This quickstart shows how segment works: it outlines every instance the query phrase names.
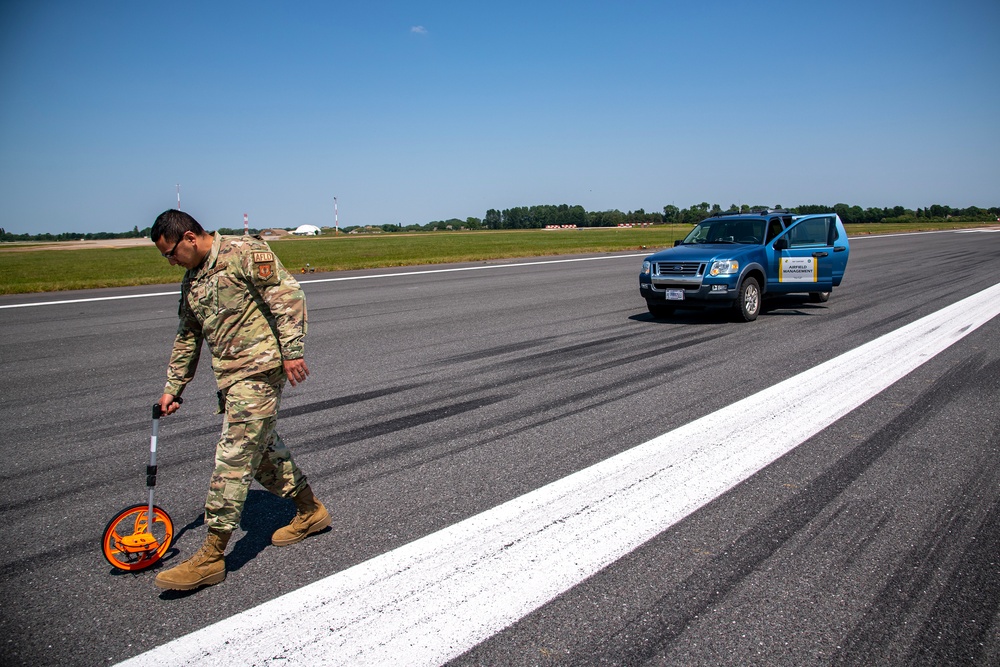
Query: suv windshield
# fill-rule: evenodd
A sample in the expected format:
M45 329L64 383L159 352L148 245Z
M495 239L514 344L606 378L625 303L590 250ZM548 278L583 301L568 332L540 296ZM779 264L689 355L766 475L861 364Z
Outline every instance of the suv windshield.
M765 219L736 219L734 220L707 220L700 223L683 239L682 244L718 243L761 244L764 238L765 226Z

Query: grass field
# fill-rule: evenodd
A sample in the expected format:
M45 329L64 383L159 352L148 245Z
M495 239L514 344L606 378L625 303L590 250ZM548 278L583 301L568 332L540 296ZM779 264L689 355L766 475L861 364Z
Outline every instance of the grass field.
M307 263L318 272L354 269L477 261L508 258L627 251L652 251L670 246L690 229L690 225L662 225L648 228L594 228L590 229L453 232L434 232L285 239L273 242L272 248L286 267L296 275ZM183 268L171 266L149 242L135 247L54 249L59 246L0 244L0 294L10 294L180 282L184 272ZM958 223L928 226L913 224L854 225L849 227L849 235L886 233L982 226L986 224Z

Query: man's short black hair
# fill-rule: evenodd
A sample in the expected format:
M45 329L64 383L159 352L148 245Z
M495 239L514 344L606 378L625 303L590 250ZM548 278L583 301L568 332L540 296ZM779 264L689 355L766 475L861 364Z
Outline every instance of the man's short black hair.
M170 209L160 214L156 219L150 231L150 238L155 244L162 236L169 242L177 242L182 238L185 232L190 231L201 237L205 232L204 228L191 215L176 209Z

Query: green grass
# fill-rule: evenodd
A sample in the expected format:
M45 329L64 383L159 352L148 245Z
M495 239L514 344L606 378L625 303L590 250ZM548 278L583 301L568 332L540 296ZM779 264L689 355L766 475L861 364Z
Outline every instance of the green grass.
M335 270L474 261L505 258L620 251L670 245L690 228L679 226L662 226L657 228L562 230L557 231L537 230L419 233L413 234L384 234L369 236L347 236L289 240L271 243L284 264L290 268L300 267L307 262L319 270Z
M347 235L273 241L270 245L287 269L297 274L308 264L319 272L340 270L475 261L505 258L651 249L669 246L687 230L686 226L661 226L656 228L567 230L555 231L540 230L463 232L433 232L409 234ZM141 247L18 251L0 248L0 294L22 293L179 282L184 272L182 268L170 266L151 243Z
M429 232L409 234L349 235L275 241L270 245L286 267L296 275L307 263L318 272L341 270L490 260L507 258L626 251L651 251L670 246L690 229L690 225L668 225L644 228L605 228L551 231L546 230L456 232ZM151 243L147 246L119 248L20 250L0 245L0 294L9 294L137 285L178 283L183 275L183 268L170 266ZM900 232L980 226L984 223L933 224L851 225L849 235Z
M184 272L183 268L170 266L151 243L148 247L131 247L118 249L98 248L93 249L12 251L0 252L0 294L40 292L135 285L172 283L180 281Z

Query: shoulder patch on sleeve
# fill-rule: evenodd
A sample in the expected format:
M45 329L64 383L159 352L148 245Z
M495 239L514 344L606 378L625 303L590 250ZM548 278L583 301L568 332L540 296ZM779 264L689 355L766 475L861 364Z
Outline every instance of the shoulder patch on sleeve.
M274 255L272 252L258 251L253 252L253 261L257 264L274 262Z

